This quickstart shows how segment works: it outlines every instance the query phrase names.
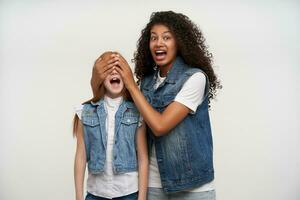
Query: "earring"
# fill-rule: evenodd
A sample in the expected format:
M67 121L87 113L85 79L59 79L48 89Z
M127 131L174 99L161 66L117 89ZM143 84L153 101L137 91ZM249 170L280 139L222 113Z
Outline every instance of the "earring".
M153 68L155 71L159 68L158 67L156 63L153 67Z

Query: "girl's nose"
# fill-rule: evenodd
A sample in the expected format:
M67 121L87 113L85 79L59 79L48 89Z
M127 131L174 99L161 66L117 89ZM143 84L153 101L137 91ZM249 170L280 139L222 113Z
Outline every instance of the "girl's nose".
M115 70L117 69L112 69L114 70L110 73L112 74L114 74L112 75L119 73ZM116 65L115 67L117 67Z

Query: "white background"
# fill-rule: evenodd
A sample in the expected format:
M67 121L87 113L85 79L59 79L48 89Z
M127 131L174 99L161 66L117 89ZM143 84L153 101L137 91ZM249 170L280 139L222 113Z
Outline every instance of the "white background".
M146 25L152 12L160 10L172 10L183 13L200 26L207 40L210 51L214 54L216 70L224 87L219 93L218 100L213 103L211 113L214 142L217 198L221 200L300 200L300 157L299 153L300 137L300 77L300 38L300 3L295 0L277 1L204 1L194 0L162 2L157 0L143 1L86 1L31 1L1 0L0 5L0 165L0 200L74 199L73 166L75 143L71 131L73 112L73 107L90 98L92 93L89 84L93 62L104 50L116 50L123 54L128 61L132 59L141 30Z

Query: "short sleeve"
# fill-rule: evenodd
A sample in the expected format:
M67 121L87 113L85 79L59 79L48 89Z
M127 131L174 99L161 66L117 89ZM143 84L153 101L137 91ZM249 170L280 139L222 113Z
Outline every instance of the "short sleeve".
M196 73L195 73L186 81L181 89L176 96L174 101L178 102L184 105L190 109L192 115L196 111L198 106L202 103L204 97L206 81L206 77L202 72L198 72Z
M78 118L81 120L82 111L84 106L83 105L79 105L74 107L75 114L77 114Z
M143 122L143 117L140 115L138 123L138 128L142 126Z

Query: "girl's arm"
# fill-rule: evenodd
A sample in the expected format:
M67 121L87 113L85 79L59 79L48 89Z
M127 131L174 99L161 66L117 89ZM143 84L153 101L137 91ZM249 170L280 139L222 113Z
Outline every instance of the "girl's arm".
M78 126L76 135L77 139L77 145L75 157L74 168L74 178L75 184L76 200L83 200L83 188L86 165L86 156L84 140L83 133L82 125L80 120L78 120Z
M149 104L144 96L134 81L132 72L128 64L124 58L119 55L119 60L115 63L120 67L114 67L120 74L126 87L130 93L134 101L136 106L140 112L144 119L144 120L151 129L156 136L162 136L166 134L179 123L188 115L191 110L184 105L178 102L173 102L169 104L165 110L161 113L157 111Z
M138 185L139 190L138 195L138 200L146 200L147 195L148 179L148 163L149 165L148 157L147 146L146 135L146 131L145 124L143 121L143 123L138 129L136 135L137 150L138 160L138 172L139 176Z

